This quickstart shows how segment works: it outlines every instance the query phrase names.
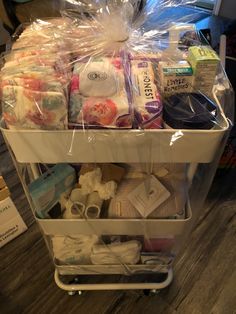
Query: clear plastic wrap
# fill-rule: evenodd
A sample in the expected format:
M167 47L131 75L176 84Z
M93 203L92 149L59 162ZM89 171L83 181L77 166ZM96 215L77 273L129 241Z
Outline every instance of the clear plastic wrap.
M233 115L233 91L221 66L219 58L212 48L201 43L194 25L188 23L194 20L194 14L178 16L176 9L195 1L171 0L147 1L144 6L141 1L112 1L74 2L63 1L62 18L39 20L18 29L11 50L3 56L3 66L1 71L2 131L16 161L29 165L21 166L16 164L32 209L43 232L56 266L61 274L117 273L129 275L145 272L167 272L198 215L208 191L229 132Z
M38 20L27 26L13 44L11 53L5 56L5 64L2 70L2 94L3 116L8 127L20 129L65 129L73 127L104 128L112 128L157 129L163 127L162 114L163 107L162 98L172 93L192 92L197 89L210 95L212 90L204 90L204 85L199 89L197 85L198 76L193 83L193 70L187 60L191 60L194 65L197 57L195 51L199 48L200 43L193 24L182 24L182 18L175 21L163 17L168 9L195 1L162 1L155 2L149 1L141 13L137 14L137 7L132 5L129 1L104 1L94 2L92 13L86 11L87 3L79 3L72 9L62 11L63 18L50 19L46 21ZM210 89L213 85L219 60L211 49L209 53L212 64L212 75L207 80ZM151 29L151 23L154 18L157 25ZM17 105L20 101L23 105L20 110ZM186 20L191 20L191 16L184 16ZM187 56L188 45L192 45ZM208 46L201 49L207 50Z

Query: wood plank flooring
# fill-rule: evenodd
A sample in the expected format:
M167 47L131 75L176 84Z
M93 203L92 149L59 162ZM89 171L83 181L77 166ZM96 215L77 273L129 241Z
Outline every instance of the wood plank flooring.
M184 245L183 252L177 259L174 269L174 280L171 286L161 292L156 296L145 296L140 292L132 291L128 292L110 291L101 292L97 291L91 292L85 292L80 296L69 296L55 285L53 276L54 268L43 239L31 213L18 178L6 147L1 137L0 154L0 171L4 176L12 192L13 199L22 216L29 227L28 231L0 249L0 313L49 313L112 314L135 313L192 314L230 314L236 313L236 226L236 187L235 183L236 170L227 171L225 176L218 176L215 180L207 201L197 224Z

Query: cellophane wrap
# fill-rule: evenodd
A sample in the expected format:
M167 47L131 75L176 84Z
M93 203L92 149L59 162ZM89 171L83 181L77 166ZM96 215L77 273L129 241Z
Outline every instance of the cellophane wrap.
M193 225L197 220L215 173L216 167L225 145L233 116L233 91L217 55L210 46L201 41L194 23L198 14L188 6L196 1L181 0L133 1L61 1L61 17L36 20L32 23L20 26L13 37L11 49L3 55L1 74L2 131L16 161L21 163L16 165L33 211L44 233L48 246L59 271L64 274L88 273L120 273L128 275L145 272L167 272ZM183 8L191 14L179 14Z

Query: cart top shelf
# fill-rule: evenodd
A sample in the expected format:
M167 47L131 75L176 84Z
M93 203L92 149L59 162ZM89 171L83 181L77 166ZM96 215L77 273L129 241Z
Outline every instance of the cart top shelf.
M127 162L131 163L140 162L193 162L206 163L211 162L224 134L228 130L229 125L226 119L222 117L222 126L220 129L202 130L178 130L170 129L148 130L109 130L105 129L99 130L64 130L60 131L38 130L7 130L2 122L1 129L12 149L18 162L27 163L51 163L68 162L72 163L93 162Z

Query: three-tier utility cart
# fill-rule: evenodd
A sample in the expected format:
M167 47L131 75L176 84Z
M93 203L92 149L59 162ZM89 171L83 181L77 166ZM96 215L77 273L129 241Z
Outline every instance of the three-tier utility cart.
M2 122L1 130L11 153L32 208L33 213L36 214L27 190L24 170L28 169L28 178L35 179L39 174L38 164L75 163L143 163L149 164L158 163L183 163L187 165L188 191L189 192L185 217L180 219L43 219L35 218L50 249L50 237L54 235L72 235L81 234L143 236L150 238L167 237L171 235L177 239L177 247L181 247L184 236L188 233L197 217L213 177L217 162L220 156L220 152L224 147L229 127L229 123L222 108L216 98L220 111L220 118L219 127L209 130L178 130L170 129L148 130L67 130L60 131L24 130L8 130ZM173 279L172 265L161 264L111 265L62 265L55 262L55 281L58 286L72 294L78 291L87 290L145 289L155 291L167 287ZM117 282L104 282L105 277L110 278L110 275L122 275ZM97 282L84 281L84 275L95 276ZM99 282L98 275L102 276L102 282Z

